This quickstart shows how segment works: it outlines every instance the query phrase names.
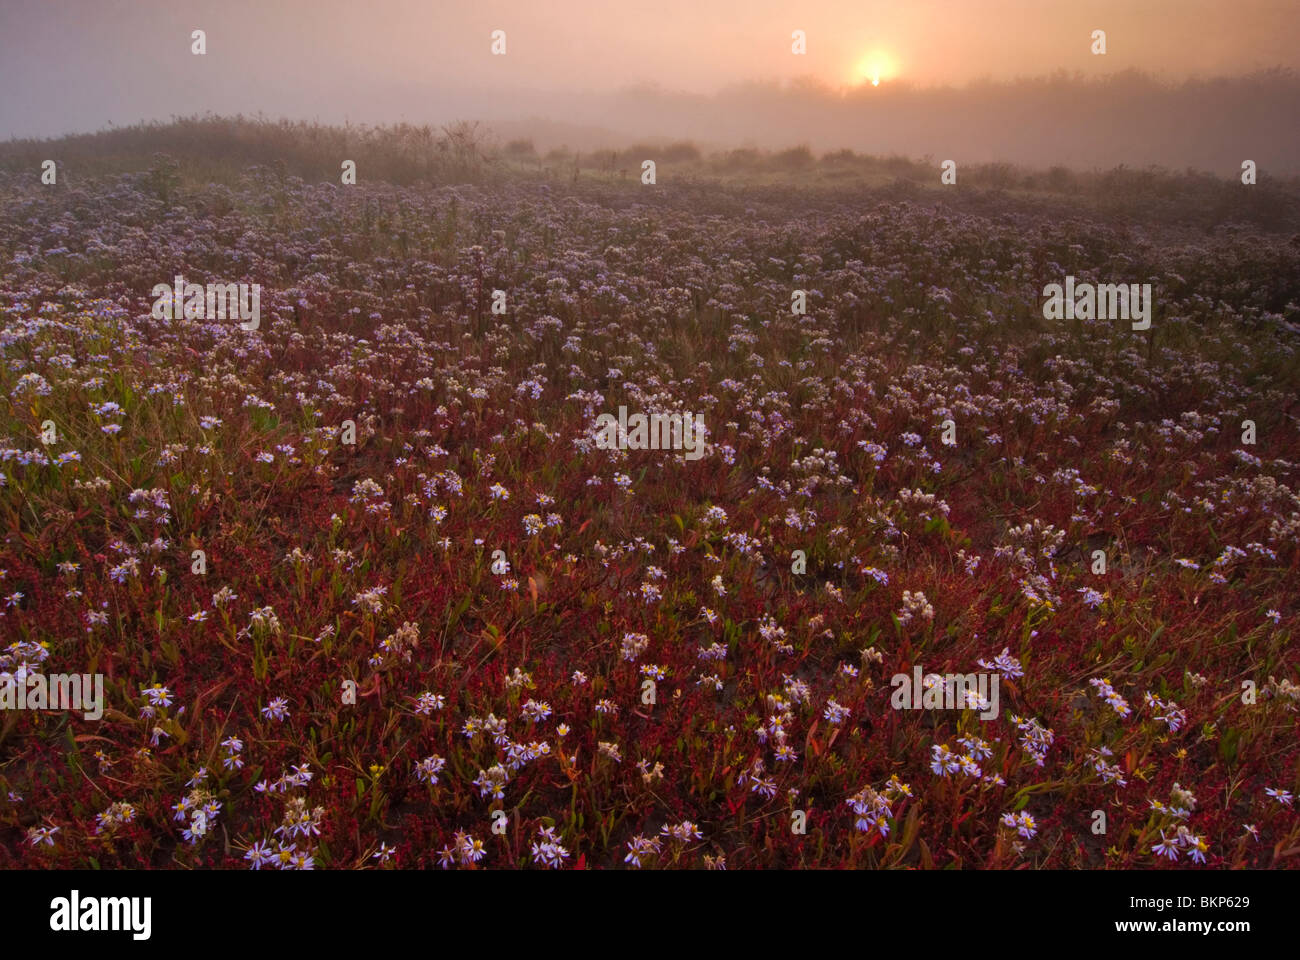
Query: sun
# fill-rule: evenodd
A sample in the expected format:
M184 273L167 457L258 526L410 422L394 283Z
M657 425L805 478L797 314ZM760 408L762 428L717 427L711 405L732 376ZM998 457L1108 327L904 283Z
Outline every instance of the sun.
M879 86L882 80L889 80L897 76L898 68L896 59L886 51L877 48L862 56L855 65L851 79L852 83L859 84L868 82L873 86Z

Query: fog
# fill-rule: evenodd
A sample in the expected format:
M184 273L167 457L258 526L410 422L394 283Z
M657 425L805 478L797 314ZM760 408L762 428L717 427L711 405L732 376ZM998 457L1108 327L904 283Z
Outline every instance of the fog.
M694 139L704 147L807 145L950 159L1084 167L1157 164L1233 173L1246 158L1275 173L1300 171L1299 5L1291 0L1145 0L1141 3L1014 0L777 3L772 0L659 0L637 4L592 0L436 2L425 0L162 2L158 0L4 0L0 12L0 137L44 137L211 112L351 123L484 121L503 138L530 135L541 148L563 144L582 149L650 139ZM505 31L505 55L492 54L493 30ZM204 30L206 53L192 53L192 31ZM1093 30L1105 30L1106 54L1094 54ZM793 31L804 31L806 53L792 53Z

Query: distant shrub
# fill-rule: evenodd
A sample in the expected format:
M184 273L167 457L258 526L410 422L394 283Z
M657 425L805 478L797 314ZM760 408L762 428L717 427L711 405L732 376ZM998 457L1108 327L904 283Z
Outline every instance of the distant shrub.
M661 149L645 144L637 143L617 154L618 162L624 166L633 166L639 168L641 163L645 160L650 159L657 162L663 159L663 153Z
M915 182L930 178L934 173L933 169L929 166L919 163L911 158L895 154L892 154L881 161L884 170L900 178Z
M175 161L180 176L197 171L200 179L211 180L214 172L223 168L233 182L246 167L283 165L284 174L308 181L339 181L341 160L355 160L360 177L402 184L425 180L436 182L462 182L482 179L496 163L487 132L477 122L459 121L437 128L404 123L388 126L334 126L285 120L204 115L141 124L60 139L63 154L85 162L86 170L116 171L139 168L133 159L163 151ZM31 153L41 142L29 140L0 145L0 163ZM155 177L155 188L169 191L174 184L163 184Z
M669 145L659 152L665 162L673 163L696 162L700 160L701 154L695 144L689 141L678 141Z
M1048 189L1059 192L1074 191L1078 186L1078 181L1072 171L1065 167L1058 165L1051 167L1047 172L1045 180Z
M809 147L805 144L776 153L772 158L771 164L778 169L789 170L798 170L807 168L814 163L814 157Z
M964 177L966 184L997 189L1009 189L1018 185L1021 178L1015 167L1008 163L1001 162L972 166Z
M758 150L754 148L738 148L714 157L711 164L715 169L725 172L735 172L741 170L750 169L758 165L762 159Z

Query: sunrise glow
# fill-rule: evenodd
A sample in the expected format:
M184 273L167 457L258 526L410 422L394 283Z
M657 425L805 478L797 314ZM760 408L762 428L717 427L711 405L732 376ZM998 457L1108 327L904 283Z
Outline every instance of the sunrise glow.
M897 60L890 53L877 49L866 54L858 60L854 68L851 80L856 84L869 83L874 86L879 86L882 80L890 80L897 76L898 72Z

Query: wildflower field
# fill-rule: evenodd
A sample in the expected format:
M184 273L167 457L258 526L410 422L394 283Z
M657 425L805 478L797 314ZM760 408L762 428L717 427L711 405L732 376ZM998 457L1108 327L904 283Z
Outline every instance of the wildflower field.
M1293 645L1300 551L1300 243L1294 185L1262 205L1235 183L1179 207L1153 181L1127 198L971 187L819 180L801 169L770 182L659 171L658 181L512 165L466 180L300 177L280 164L241 165L222 180L143 152L115 169L41 183L39 165L7 157L0 176L0 672L13 682L48 673L103 674L103 716L48 709L0 710L0 866L280 869L1053 868L1285 868L1300 865L1300 653ZM1152 284L1150 330L1120 320L1044 320L1043 287L1069 277ZM700 414L705 455L598 445L595 421L619 409ZM260 284L261 324L155 316L153 287L174 281ZM999 703L980 693L949 709L898 709L893 678L918 676L941 699L948 674L996 677Z

